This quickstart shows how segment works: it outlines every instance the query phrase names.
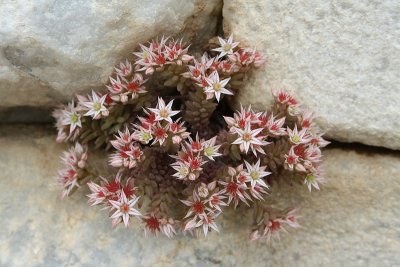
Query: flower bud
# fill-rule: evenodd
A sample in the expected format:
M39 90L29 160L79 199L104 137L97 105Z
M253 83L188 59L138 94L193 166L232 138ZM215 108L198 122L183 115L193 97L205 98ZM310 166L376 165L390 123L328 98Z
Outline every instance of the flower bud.
M122 94L120 98L122 103L126 103L128 100L128 96L124 94Z
M207 186L210 191L214 190L216 188L217 182L218 181L214 181L210 183L207 185Z
M179 144L182 140L183 139L179 136L173 136L172 139L173 144Z
M198 188L198 192L200 197L205 198L208 196L209 192L206 185L207 184L201 183L200 187Z

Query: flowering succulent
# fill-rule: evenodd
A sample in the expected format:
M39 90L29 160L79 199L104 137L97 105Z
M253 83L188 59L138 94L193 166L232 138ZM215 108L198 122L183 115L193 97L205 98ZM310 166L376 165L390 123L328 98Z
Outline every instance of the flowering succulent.
M66 106L61 107L53 113L58 131L57 141L75 144L61 157L65 166L59 173L58 180L63 189L62 197L68 196L79 187L87 185L90 192L87 196L91 206L101 206L108 211L113 226L122 225L126 227L138 222L142 225L146 234L163 234L170 238L180 232L187 232L197 236L202 233L206 235L211 231L219 231L218 218L227 208L245 205L254 209L254 223L251 229L251 239L276 237L286 227L299 228L297 210L292 208L280 210L272 205L270 192L278 182L285 181L291 184L305 184L309 190L316 189L324 182L321 167L321 148L329 143L322 138L322 132L315 126L313 113L301 107L293 95L283 90L273 89L274 103L268 110L256 111L249 107L241 107L239 111L231 112L229 103L233 95L242 88L248 73L266 62L257 50L240 46L231 36L226 40L218 37L210 40L207 51L201 56L189 54L189 45L180 40L164 37L160 40L154 40L145 45L141 43L134 62L126 60L117 66L104 89L86 96L79 95ZM108 161L111 177L99 172L92 164L91 155L98 148L109 152Z

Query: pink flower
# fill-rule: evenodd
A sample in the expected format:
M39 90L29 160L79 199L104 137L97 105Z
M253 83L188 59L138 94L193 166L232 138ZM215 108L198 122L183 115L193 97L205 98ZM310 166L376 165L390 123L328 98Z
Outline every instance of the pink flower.
M131 80L129 81L127 81L122 85L125 90L128 91L124 94L131 94L131 98L134 99L137 95L138 94L142 94L147 92L144 86L142 85L148 80L144 80L142 75L138 73L135 73L135 74Z
M153 213L148 215L143 216L143 220L145 227L145 236L147 236L149 232L150 233L157 235L159 231L169 238L172 238L175 234L176 236L176 231L174 225L175 223L173 219L169 219L163 218L160 219Z
M217 214L210 213L208 214L202 214L197 217L195 217L187 222L185 226L185 231L191 230L195 228L201 227L203 230L204 236L208 236L207 235L210 229L212 229L217 232L219 232L219 230L215 222L215 218L219 215Z
M107 193L106 188L99 185L93 182L92 182L87 183L87 184L89 188L92 193L87 195L87 196L89 199L89 203L91 203L91 206L102 204L104 204L105 199L106 201Z
M284 220L285 223L294 228L298 228L300 227L300 223L299 225L298 220L299 216L297 214L298 209L293 209L289 211L285 217Z
M239 203L239 200L243 202L247 205L249 206L249 205L246 199L251 199L251 198L245 191L247 188L245 184L236 182L232 178L230 182L219 181L224 186L223 193L227 195L228 197L228 203L229 205L232 201L234 204L235 209Z
M63 198L69 195L74 188L79 186L78 179L83 178L79 176L80 170L85 168L87 159L87 148L82 146L78 143L77 143L72 147L68 150L70 151L65 151L62 160L64 167L58 174L57 180L59 185L63 187L62 196Z
M285 155L285 162L289 168L289 169L293 170L294 166L299 163L299 156L295 154L294 149L294 147L292 146L289 151L289 154L287 155Z
M115 68L116 73L119 75L124 77L130 75L132 71L132 66L131 64L127 59L124 64L122 61L119 68Z
M271 134L279 136L285 135L287 134L286 129L282 127L285 122L285 117L283 117L279 119L276 119L271 113L271 116L269 116L266 127Z
M111 77L109 78L110 80L111 86L107 85L106 87L107 87L110 93L114 94L118 94L122 93L123 89L123 85L121 80L119 76L118 75L115 79Z
M164 142L168 136L168 132L167 134L168 129L168 125L167 124L164 128L158 121L154 126L153 131L154 136L154 140L152 144L153 145L158 142L160 145L161 146Z
M192 200L180 200L181 202L187 206L191 207L184 218L187 218L193 215L197 216L203 214L205 214L206 210L206 207L205 202L207 201L202 201L199 196L194 190Z
M277 89L273 88L272 90L272 94L273 94L277 102L282 104L286 104L290 106L294 106L298 105L298 101L289 93L281 89Z

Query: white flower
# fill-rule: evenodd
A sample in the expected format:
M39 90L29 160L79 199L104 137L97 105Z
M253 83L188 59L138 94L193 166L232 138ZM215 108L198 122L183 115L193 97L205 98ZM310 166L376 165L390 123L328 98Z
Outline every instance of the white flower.
M81 102L81 103L87 111L84 115L87 116L91 116L95 119L100 119L101 115L106 116L108 116L108 111L104 104L106 99L107 95L104 95L100 98L93 90L92 93L92 97L89 96L89 101L87 102Z
M70 135L76 128L77 127L82 127L81 120L81 115L77 112L77 108L75 106L74 101L70 102L72 103L69 103L67 108L63 110L62 111L63 116L62 117L61 124L67 126L65 125L70 125Z
M257 164L252 164L252 165L246 161L244 161L246 166L247 171L245 173L246 178L247 176L247 181L251 183L251 187L254 188L257 184L263 187L269 188L268 187L268 186L262 178L266 176L271 174L271 172L266 172L265 170L266 166L264 166L260 167L260 159L255 163Z
M249 148L253 149L252 150L254 155L256 155L256 151L261 152L259 153L265 154L265 153L260 146L268 144L268 143L262 140L265 137L261 136L256 136L264 129L260 128L252 130L251 131L251 127L250 123L246 123L244 130L237 128L235 128L236 133L239 135L239 138L235 140L232 144L239 144L240 146L241 151L245 151L247 155Z
M239 42L233 42L233 34L231 34L228 39L229 40L225 40L219 37L218 38L219 42L221 46L217 48L213 49L213 51L220 52L220 53L217 58L218 59L226 55L230 55L233 54L233 49L238 46Z
M119 200L118 201L110 200L109 201L112 206L111 208L117 210L110 216L113 220L113 225L115 225L119 223L122 216L122 218L123 222L126 228L127 226L128 228L130 216L141 216L140 212L134 208L134 206L137 202L139 198L134 196L133 198L128 200L124 192L125 191L121 191L121 195Z
M151 131L151 128L147 129L143 128L144 127L137 126L137 131L136 129L133 135L133 138L138 141L142 143L143 144L148 144L153 138Z
M190 171L189 167L184 163L180 162L176 162L175 164L171 165L171 166L178 172L172 175L172 176L176 177L181 180L185 180L188 175L189 175Z
M297 128L297 125L295 125L295 127L292 131L288 126L287 130L289 137L289 138L292 143L297 145L300 144L308 143L312 139L308 136L307 131L306 127L299 132Z
M313 187L318 190L320 190L319 185L325 182L325 179L317 172L313 173L310 173L306 175L304 182L304 184L306 184L310 192L312 190L312 186Z
M223 154L219 153L218 154L218 149L222 146L220 145L216 145L215 147L215 144L217 136L214 137L208 140L203 143L203 152L206 157L214 161L214 157L220 156Z
M209 77L205 77L205 79L208 85L209 86L205 87L205 92L207 93L214 94L218 102L219 102L221 94L225 94L232 95L234 94L225 88L225 87L231 78L227 78L223 80L220 81L220 79L217 71L212 72Z
M165 120L171 123L173 122L171 117L179 113L181 111L173 111L172 108L173 100L171 101L166 105L163 99L159 97L158 99L158 103L155 109L153 108L149 108L149 110L153 112L156 116L156 119L154 120L158 121Z

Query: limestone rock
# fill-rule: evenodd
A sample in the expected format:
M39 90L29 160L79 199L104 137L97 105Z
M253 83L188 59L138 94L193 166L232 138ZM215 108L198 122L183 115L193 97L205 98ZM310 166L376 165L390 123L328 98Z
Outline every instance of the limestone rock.
M136 226L131 229L118 228L113 230L106 213L95 207L89 207L85 195L89 192L84 188L73 195L70 199L62 200L53 179L59 164L58 156L63 146L54 143L54 134L45 129L24 126L0 128L0 215L2 226L0 230L0 266L190 266L396 266L400 265L398 254L400 247L400 154L347 148L330 148L325 151L325 166L328 183L321 190L310 193L306 189L294 192L287 190L282 192L282 199L300 207L302 228L281 236L282 240L271 245L248 241L246 209L226 213L219 222L221 234L211 233L208 237L197 240L187 237L178 237L172 240L165 238L144 238L142 230Z
M185 1L171 0L162 1L152 0L129 0L113 1L103 0L99 1L89 0L55 1L44 0L28 1L19 1L4 0L0 4L0 108L19 106L44 106L53 107L62 102L69 101L74 93L85 92L101 87L107 80L115 64L127 57L137 46L138 42L145 42L152 38L170 35L203 44L216 33L217 19L223 2L219 0L189 0Z
M271 87L283 87L292 90L304 104L315 110L319 117L317 121L331 139L348 142L359 142L376 146L382 146L394 149L400 149L400 78L399 74L400 64L400 33L399 29L400 7L398 1L351 1L347 0L335 1L292 1L224 0L223 17L224 30L227 35L233 32L235 40L257 48L267 55L269 62L264 68L258 70L238 96L238 101L260 107L269 104Z

